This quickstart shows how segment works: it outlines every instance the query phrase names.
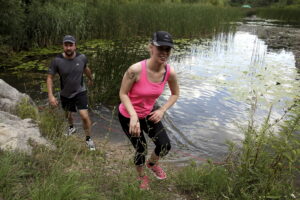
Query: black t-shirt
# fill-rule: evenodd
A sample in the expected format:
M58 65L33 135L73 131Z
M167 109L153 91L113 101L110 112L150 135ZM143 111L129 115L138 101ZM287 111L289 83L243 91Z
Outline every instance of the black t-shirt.
M62 54L61 54L57 56L53 59L49 68L48 73L54 75L58 73L60 77L61 89L61 93L60 91L61 96L68 98L72 98L73 97L77 94L81 92L86 91L86 88L83 79L83 73L88 61L85 55L76 52L76 57L72 59L68 59L64 58Z

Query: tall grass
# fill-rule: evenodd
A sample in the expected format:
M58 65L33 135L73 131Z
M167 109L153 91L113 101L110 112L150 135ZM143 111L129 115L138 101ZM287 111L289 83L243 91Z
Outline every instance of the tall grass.
M96 13L91 14L96 22L92 23L101 29L100 36L107 37L115 37L122 38L130 36L147 36L157 30L166 30L178 37L197 37L213 33L224 28L226 22L233 21L242 16L242 13L237 10L239 9L229 8L222 8L197 4L192 5L190 4L151 4L145 3L135 4L130 4L117 5L109 4L100 4L91 11ZM100 33L94 32L94 33L98 34Z
M37 120L38 118L38 110L35 106L33 102L30 101L33 101L28 98L24 98L17 104L16 109L16 113L21 119L30 118L34 120Z
M290 7L292 8L260 8L256 9L257 14L259 17L266 18L276 19L285 21L289 23L296 24L300 24L299 20L300 18L300 8L294 7Z
M125 72L129 66L139 61L148 57L147 41L143 40L139 40L135 42L129 40L116 41L112 44L108 45L104 48L98 48L96 55L97 56L91 59L90 65L93 66L93 70L95 75L95 82L94 87L90 88L89 92L90 94L90 103L93 105L97 104L98 101L107 105L115 105L119 103L119 90L121 81Z
M209 164L199 167L194 163L192 163L177 174L179 175L175 177L175 181L177 184L178 189L184 193L189 194L192 198L201 197L205 196L211 199L222 199L222 195L226 192L229 181L228 177L229 175L228 171L224 167L216 166Z
M162 191L162 184L151 183L152 191L139 191L134 166L129 161L131 156L127 153L123 153L120 149L94 138L97 147L96 151L89 151L84 142L84 136L76 135L65 137L64 133L66 126L62 110L50 108L46 107L39 112L37 120L41 129L43 136L47 137L56 147L50 149L44 146L33 144L33 150L31 155L5 151L0 151L0 198L7 200L69 200L79 200L129 199L153 199L155 200L164 199L168 200L175 199L173 194L167 190Z
M23 25L25 21L25 17L24 9L20 0L9 0L11 1L0 0L1 7L0 8L0 45L6 44L11 46L20 47L23 42L21 41L25 38L24 35L24 27ZM0 48L0 53L1 52L2 48Z
M82 183L82 175L79 171L75 172L69 172L67 173L61 169L53 168L51 172L45 176L41 176L37 178L37 180L31 186L29 194L32 200L47 200L51 199L60 200L82 200L97 199L97 195L93 192L93 188L92 183Z
M129 36L148 36L153 32L159 30L165 30L170 32L177 37L199 37L205 35L209 35L226 27L225 23L238 20L243 14L239 9L226 7L215 7L206 5L198 4L166 3L149 3L145 2L135 3L128 3L110 2L97 0L73 1L66 0L62 1L33 1L25 5L23 11L16 10L15 16L23 16L25 11L25 17L16 22L16 26L11 26L11 34L16 29L24 31L14 36L14 37L7 35L12 42L13 38L16 43L12 43L16 49L35 46L40 47L61 43L63 35L68 34L73 34L80 40L86 40L102 38L126 38ZM9 11L4 9L4 13ZM11 7L7 6L8 10Z
M4 152L0 151L0 198L7 199L16 200L20 199L24 197L26 198L26 193L24 189L21 189L26 187L26 179L31 175L32 175L30 171L27 167L28 160L28 156L24 154L15 152L16 153Z
M207 199L294 199L294 196L299 197L299 186L294 186L295 174L299 173L300 143L300 102L296 101L294 106L290 107L290 113L284 116L285 121L282 123L276 122L272 124L268 115L262 126L258 127L250 120L248 127L245 131L245 138L240 148L231 143L230 148L229 156L224 164L219 166L211 164L203 167L190 166L181 171L176 178L178 189L185 193L189 193L194 197L198 195L207 197ZM279 131L275 131L276 129L275 125L279 126Z

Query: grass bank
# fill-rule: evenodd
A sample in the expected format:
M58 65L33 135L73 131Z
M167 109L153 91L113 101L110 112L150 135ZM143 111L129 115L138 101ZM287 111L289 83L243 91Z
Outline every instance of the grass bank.
M32 155L28 155L21 153L4 151L0 151L0 199L10 200L12 199L25 200L81 200L118 199L122 200L141 199L175 199L180 195L176 191L173 179L172 179L174 171L168 169L170 178L171 179L161 182L152 178L151 191L139 191L136 177L136 173L133 167L132 158L133 153L132 149L126 146L115 146L108 141L104 140L95 140L97 151L89 151L85 145L84 137L75 136L65 137L63 134L65 130L64 117L62 111L57 109L49 109L47 108L40 112L37 118L42 135L50 140L57 147L52 150L43 146L32 144L33 148ZM19 106L18 113L24 118L32 115L24 115L24 111L29 111L28 107L31 107L24 102Z
M127 199L152 199L202 199L206 200L227 199L245 200L270 199L294 199L300 196L299 189L294 185L295 175L299 174L300 140L300 102L296 101L294 105L289 108L284 116L278 121L272 123L267 116L264 124L258 128L250 118L248 125L245 129L245 139L240 145L230 144L228 156L222 165L217 165L210 162L199 167L195 162L186 167L180 168L163 164L168 174L168 179L164 181L159 181L151 177L151 191L139 191L135 172L132 161L133 150L130 145L118 146L105 140L96 141L97 151L88 151L82 137L76 136L65 137L63 133L66 127L61 110L47 108L41 111L36 115L36 109L29 109L30 105L23 101L18 108L18 112L22 118L34 116L40 128L42 135L50 140L56 146L55 150L33 144L33 155L28 155L16 152L0 151L0 198L7 200L15 199L22 200L54 200ZM279 126L278 130L274 126Z
M248 125L244 130L245 138L241 145L229 143L229 153L223 165L216 165L211 163L201 166L192 165L183 169L176 177L178 189L195 198L201 196L205 199L224 199L249 200L266 199L270 200L281 199L298 199L300 194L300 187L299 183L300 175L299 171L300 161L300 101L298 100L294 105L289 108L284 116L277 121L271 122L268 115L261 126L257 126L254 122L252 116Z

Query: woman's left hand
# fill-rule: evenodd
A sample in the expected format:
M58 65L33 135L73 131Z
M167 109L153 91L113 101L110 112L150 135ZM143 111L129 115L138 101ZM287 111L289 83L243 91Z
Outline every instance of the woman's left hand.
M153 123L158 123L163 118L164 112L163 110L159 109L157 110L156 110L152 112L148 115L152 116L149 118L149 120L155 122Z

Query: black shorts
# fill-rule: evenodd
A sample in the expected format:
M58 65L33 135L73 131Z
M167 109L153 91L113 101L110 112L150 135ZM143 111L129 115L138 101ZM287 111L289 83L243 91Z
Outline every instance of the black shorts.
M68 98L61 96L60 97L61 102L62 106L62 107L65 111L76 112L79 110L83 110L88 109L88 104L87 91L85 91L78 94L72 98Z

